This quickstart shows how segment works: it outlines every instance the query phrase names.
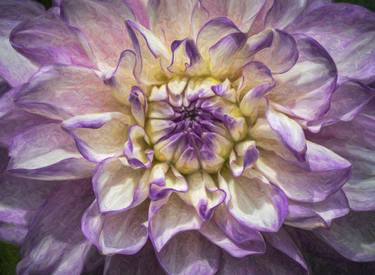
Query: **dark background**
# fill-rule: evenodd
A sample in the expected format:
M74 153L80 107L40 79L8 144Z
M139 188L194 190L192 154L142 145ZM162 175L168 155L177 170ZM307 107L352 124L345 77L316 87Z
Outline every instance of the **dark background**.
M375 263L356 263L341 259L337 254L337 257L316 255L316 247L310 247L306 244L302 244L306 251L304 256L311 266L313 275L317 274L322 275L368 275L375 274ZM19 253L19 247L6 243L0 242L0 275L11 275L15 274L16 265L20 258ZM337 0L334 2L344 2L351 3L363 6L371 10L375 11L375 0ZM37 1L50 8L52 0L41 0Z

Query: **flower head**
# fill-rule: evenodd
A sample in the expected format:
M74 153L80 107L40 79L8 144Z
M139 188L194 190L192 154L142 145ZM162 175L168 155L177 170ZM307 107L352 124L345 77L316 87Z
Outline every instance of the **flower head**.
M350 210L369 211L375 208L368 192L375 192L371 179L374 127L373 103L375 74L375 49L369 41L375 40L375 23L372 12L352 5L329 4L325 1L193 1L172 1L70 0L58 1L48 12L32 1L17 2L2 0L0 22L1 48L5 55L0 54L1 85L6 91L0 99L1 125L5 128L0 140L8 148L10 159L1 179L5 195L0 195L0 202L32 193L25 206L33 221L18 209L6 209L0 220L23 229L17 234L4 233L5 238L23 243L24 259L17 265L20 274L41 273L77 274L101 268L105 256L104 273L148 274L154 272L173 274L302 274L309 270L298 245L289 234L296 235L296 228L312 231L347 258L359 261L374 260L373 235L367 227L348 235L355 222L371 214L348 214ZM348 126L357 130L354 134L348 133Z

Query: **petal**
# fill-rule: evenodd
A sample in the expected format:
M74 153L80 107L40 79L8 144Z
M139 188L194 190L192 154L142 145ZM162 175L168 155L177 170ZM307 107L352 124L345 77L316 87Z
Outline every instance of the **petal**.
M35 178L47 180L63 180L85 178L90 177L93 169L93 165L83 159L77 150L73 140L69 136L66 132L62 130L60 124L50 124L52 123L34 127L14 137L11 147L9 149L9 154L11 157L8 167L9 172L16 174L22 177L31 178Z
M375 243L373 231L375 224L375 217L373 212L352 212L352 213L344 217L334 221L332 225L329 229L319 229L314 231L318 236L334 248L339 253L350 260L360 262L375 261Z
M28 226L39 209L48 197L51 192L58 185L53 182L46 182L19 178L4 174L0 176L0 185L2 191L0 195L0 221L3 222L12 223L16 225L20 225Z
M137 78L141 83L149 85L156 84L161 84L165 78L165 74L161 65L163 63L168 63L171 58L171 55L167 47L149 30L145 28L137 23L127 19L126 24L127 29L135 50L137 59L135 72Z
M281 188L290 199L303 202L318 202L323 200L338 190L349 178L351 171L351 166L350 162L324 147L311 142L307 142L306 161L303 163L297 163L291 160L285 160L273 153L266 151L261 151L260 157L256 164L257 169L263 173L269 180Z
M64 119L75 115L79 115L88 113L112 111L119 111L125 109L114 100L110 87L106 86L100 78L91 70L85 68L64 66L56 66L52 67L45 67L36 74L32 78L28 84L22 87L16 98L17 104L28 110L56 119Z
M161 199L166 197L172 192L187 192L189 187L187 182L185 178L178 170L173 167L171 167L166 163L158 163L153 165L153 167L150 173L150 177L149 184L150 184L149 193L150 199L155 200Z
M121 210L122 211L135 207L141 203L147 198L148 192L148 172L141 169L134 170L119 159L110 159L105 160L98 165L96 169L96 172L93 178L93 187L98 203L99 209L101 213Z
M275 0L270 10L267 15L266 21L266 25L279 29L285 29L289 25L293 23L298 17L306 8L309 0Z
M160 0L156 1L152 0L148 2L148 7L150 15L151 21L151 30L161 39L165 40L166 44L170 45L173 40L180 40L190 36L190 26L191 22L190 19L194 4L195 1L191 0Z
M206 222L202 227L200 231L207 239L223 249L228 253L234 257L243 257L249 255L261 253L265 253L265 245L263 240L260 236L259 239L255 239L250 240L250 237L247 242L243 243L237 243L224 234L221 230L215 223L211 222Z
M160 251L174 236L180 232L197 229L199 229L201 225L201 220L193 207L184 203L177 195L173 194L163 199L156 201L152 201L150 205L149 216L149 232L150 238L157 252Z
M88 160L94 162L99 162L110 157L121 156L123 153L123 149L128 133L128 126L131 122L131 119L127 116L121 113L100 113L98 114L92 114L77 116L71 118L63 122L63 127L71 134L75 141L78 149L83 156Z
M262 231L277 231L282 224L287 214L287 200L284 194L277 188L269 183L265 178L254 171L249 171L246 176L234 178L228 171L222 171L219 177L219 182L220 188L224 190L227 195L226 200L226 204L231 215L240 222L251 228Z
M307 264L306 263L301 252L288 233L284 228L281 228L278 232L266 233L264 233L265 238L268 244L270 244L276 249L288 256L292 259L298 263L306 270L308 270Z
M192 205L196 209L197 213L202 219L207 220L212 216L214 209L224 201L226 195L224 191L219 189L216 185L212 177L208 173L204 172L198 172L187 175L187 180L189 184L189 188L187 192L179 194L180 198L181 198L188 204Z
M10 1L8 0L0 2L0 76L6 80L12 87L25 83L38 68L30 62L30 61L18 53L11 45L9 41L9 34L14 27L22 21L28 19L44 14L44 10L43 6L33 1Z
M229 165L233 175L236 177L241 176L244 172L247 169L253 166L259 155L259 151L256 148L255 142L253 141L244 141L237 144L234 149L231 153L229 160Z
M289 225L307 230L311 230L318 227L329 227L334 219L344 216L350 212L349 208L348 201L343 191L340 190L327 198L323 201L315 203L311 203L297 202L289 199L288 213L289 212L286 222Z
M137 86L135 86L131 89L130 93L129 98L130 109L132 114L138 125L142 127L144 127L146 117L147 107L147 100L146 96L142 90Z
M292 36L285 32L278 30L273 30L273 35L272 44L268 47L262 50L255 55L255 60L260 62L266 65L274 74L278 74L283 73L287 71L294 66L298 59L299 52L298 54L297 44L295 40Z
M68 0L61 3L61 10L63 15L68 24L81 30L89 44L97 61L97 65L104 75L109 75L117 65L117 61L122 51L130 46L130 40L123 22L128 19L133 19L134 16L128 6L122 1L115 0L104 3L96 0L92 1L84 0Z
M59 188L49 198L32 223L30 230L22 247L22 253L23 257L17 266L17 272L23 274L51 274L55 273L70 274L80 274L83 269L86 260L92 251L92 246L85 238L80 229L80 221L83 213L93 199L89 182L75 182L62 183Z
M79 31L69 26L56 17L49 15L50 16L40 17L23 22L13 29L10 38L10 42L15 49L26 57L35 62L42 65L62 64L69 65L75 65L94 68L95 66L91 60L88 46Z
M123 254L130 255L135 254L140 251L147 241L147 229L144 224L147 220L148 202L128 210L115 213L105 214L101 214L97 203L95 200L86 211L82 218L82 230L87 239L98 247L101 252L106 255L115 254Z
M290 31L299 33L303 33L317 40L328 52L331 55L337 66L339 75L339 82L346 77L357 79L368 84L375 80L374 74L375 70L374 61L375 63L375 50L372 46L375 42L375 22L373 12L357 5L343 4L327 4L301 17L301 21L290 27Z
M307 149L305 137L302 127L296 122L292 119L285 115L272 109L272 107L268 107L266 113L266 117L269 124L273 131L275 131L283 143L296 157L298 159L302 161L305 159L305 154Z
M355 118L356 115L362 111L362 110L370 101L375 95L375 90L357 81L352 80L348 80L348 81L341 83L336 90L333 95L330 108L326 115L322 119L318 121L307 124L309 128L318 126L319 128L323 126L329 125L341 121L349 121Z
M336 85L337 73L335 65L328 53L314 40L305 36L300 35L295 37L299 53L299 57L297 62L288 72L274 76L277 84L270 95L270 100L277 109L290 115L305 120L315 120L319 118L328 111L330 104L331 97Z
M184 74L187 70L192 68L195 65L200 62L201 57L195 44L193 40L187 39L182 40L175 40L171 45L172 55L172 59L170 65L168 66L168 70L173 73L178 74Z
M111 256L107 256L105 261L105 265L103 275L124 275L145 274L164 275L165 273L160 266L153 249L152 245L149 243L147 243L140 252L134 255L126 255L116 254Z
M149 144L148 138L143 128L137 125L132 125L134 126L129 127L128 132L129 137L124 147L124 154L127 160L131 167L135 169L142 168L146 169L151 167L154 153Z
M174 274L178 275L183 274L204 274L211 275L216 274L219 268L219 262L220 252L219 248L210 243L197 232L190 231L179 234L175 237L159 252L157 254L159 261L168 274Z

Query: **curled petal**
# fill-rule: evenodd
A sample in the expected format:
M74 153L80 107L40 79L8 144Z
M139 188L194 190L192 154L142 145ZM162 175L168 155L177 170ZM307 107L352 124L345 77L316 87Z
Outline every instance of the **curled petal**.
M231 168L232 174L236 177L241 176L247 168L250 168L254 164L257 159L259 155L259 153L257 149L254 141L243 141L245 142L238 143L232 151L229 160L230 170Z
M227 195L226 200L226 204L231 215L240 222L253 229L264 231L277 231L283 223L287 213L287 200L283 192L271 184L261 175L253 171L249 171L246 176L234 178L228 171L222 171L219 177L219 182L220 188L224 190Z
M172 194L160 200L154 201L151 202L149 212L149 232L150 238L157 252L160 252L167 243L169 241L177 234L184 231L195 230L201 228L202 221L193 207L184 203L177 195L172 193Z
M337 73L336 67L334 62L330 56L320 44L311 38L301 35L295 36L299 53L299 57L296 64L290 70L285 73L274 76L277 84L270 95L270 100L277 109L290 115L308 121L319 119L323 115L328 111L330 104L332 95L336 87Z
M189 69L190 69L199 62L201 58L197 48L193 40L185 39L183 40L175 40L171 45L172 55L172 59L170 65L168 66L168 70L173 73L181 74L185 73Z
M147 104L147 99L144 93L139 87L135 86L130 90L129 100L131 112L138 125L139 125L144 128L145 118L146 120Z
M268 107L266 113L266 117L269 124L273 131L275 131L287 148L289 148L296 157L299 160L303 161L305 158L305 154L307 149L305 137L302 127L295 121L284 114L273 110L272 107Z
M121 156L123 152L123 147L125 143L129 124L131 124L131 119L126 115L119 113L101 113L99 114L92 114L76 116L64 121L63 126L73 137L76 143L78 149L87 160L94 162L99 162L110 157Z
M347 181L351 174L351 163L327 148L311 142L307 142L306 159L305 163L297 163L292 160L286 160L268 151L262 151L258 160L256 166L269 180L280 187L288 197L294 200L304 202L318 202L323 200L335 192Z
M128 210L116 213L106 214L101 214L96 201L95 200L85 212L82 218L82 232L89 241L96 245L99 250L105 255L112 254L122 254L131 255L140 251L147 241L147 229L144 223L147 222L147 217L148 203L144 203L138 206Z
M179 194L180 198L181 198L187 203L193 206L196 210L198 214L202 219L207 220L212 216L214 209L224 201L226 195L224 191L219 189L212 178L208 173L204 172L197 172L187 176L187 180L189 184L188 192Z
M125 145L124 150L124 154L128 161L129 165L135 169L142 168L150 168L152 164L153 158L153 150L150 148L148 139L144 129L136 125L134 125L129 128L128 133L128 139Z
M148 179L149 173L141 169L136 170L130 167L120 159L106 159L97 166L96 172L93 178L93 186L100 212L123 211L135 207L141 203L147 198L148 192Z
M169 165L165 163L160 163L154 165L151 171L150 176L149 185L150 183L150 190L149 195L152 200L156 200L167 197L171 192L188 192L188 184L184 176L179 173L174 167L169 167Z
M327 198L323 201L315 203L311 203L297 202L289 199L288 216L285 223L292 226L308 230L320 227L324 227L328 228L331 224L334 219L339 218L348 214L350 210L347 199L343 191L340 190Z

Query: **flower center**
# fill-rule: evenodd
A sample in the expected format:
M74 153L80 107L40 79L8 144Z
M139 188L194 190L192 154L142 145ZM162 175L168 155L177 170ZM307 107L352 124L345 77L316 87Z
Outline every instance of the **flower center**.
M148 111L146 123L146 131L154 148L155 158L161 162L167 162L173 165L182 173L191 173L201 169L211 173L217 172L222 166L228 157L235 143L243 139L247 134L247 124L235 102L218 94L216 90L230 89L228 83L223 83L211 78L203 79L179 79L173 80L162 86L153 88L148 99Z

